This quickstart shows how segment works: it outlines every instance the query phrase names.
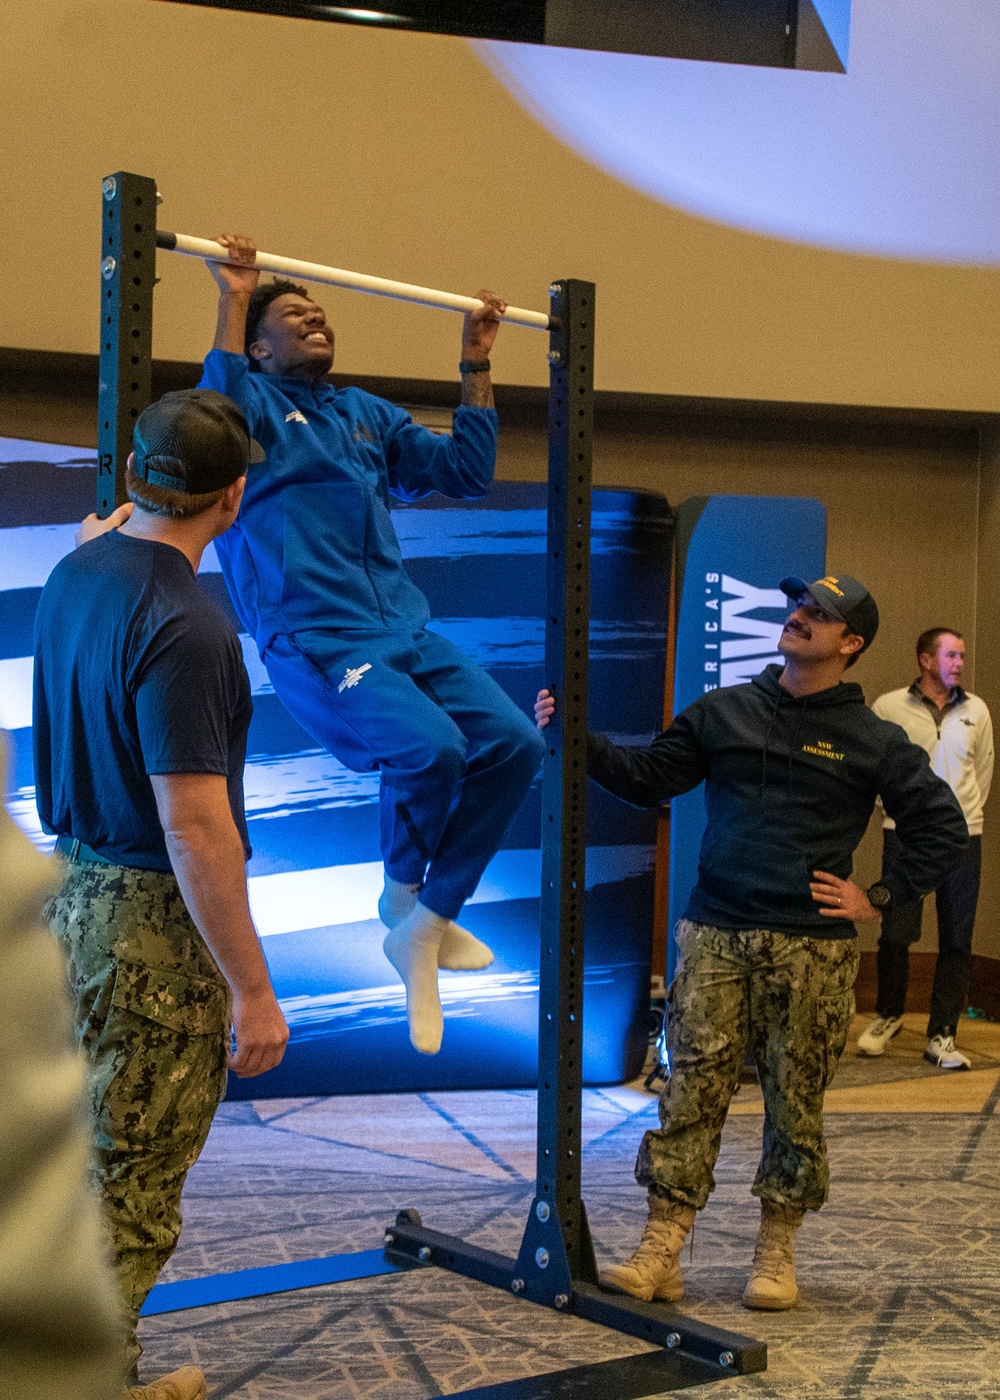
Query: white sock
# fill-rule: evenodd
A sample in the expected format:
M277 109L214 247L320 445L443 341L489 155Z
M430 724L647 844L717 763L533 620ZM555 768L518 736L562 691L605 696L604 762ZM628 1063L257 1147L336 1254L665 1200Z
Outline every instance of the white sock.
M453 921L449 921L441 943L438 958L439 967L449 970L462 971L481 970L489 966L494 960L494 954L489 947L470 932Z
M470 932L454 922L449 921L440 946L438 967L448 970L463 971L482 970L494 962L494 954L489 947ZM386 874L384 890L378 901L379 918L388 929L394 929L413 909L417 903L420 886L397 881Z
M449 922L418 902L407 916L400 921L386 936L383 945L384 952L400 976L406 989L407 1016L411 1042L420 1053L436 1054L440 1048L443 1032L443 1017L437 983L438 959L440 947Z
M411 912L417 902L420 885L400 882L385 874L383 892L378 901L379 918L387 928L392 929Z

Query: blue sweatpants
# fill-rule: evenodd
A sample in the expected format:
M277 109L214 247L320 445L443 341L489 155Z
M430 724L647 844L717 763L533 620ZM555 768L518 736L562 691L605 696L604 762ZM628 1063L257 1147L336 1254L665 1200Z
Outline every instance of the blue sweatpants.
M277 638L262 657L277 695L298 723L320 744L352 771L380 770L380 845L387 874L400 882L425 884L420 900L441 917L456 918L497 850L541 763L545 745L529 719L482 669L449 641L422 628L411 632L302 633Z

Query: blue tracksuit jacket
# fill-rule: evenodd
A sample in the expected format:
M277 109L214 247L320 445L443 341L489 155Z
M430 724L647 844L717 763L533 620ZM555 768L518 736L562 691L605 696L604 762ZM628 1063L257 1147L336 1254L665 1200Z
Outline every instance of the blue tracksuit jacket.
M276 636L308 631L375 630L395 631L422 628L430 616L426 600L406 575L389 509L389 495L411 502L435 491L455 499L474 499L487 493L494 473L498 424L495 410L463 406L456 411L453 436L438 435L416 424L404 410L355 388L338 390L330 382L252 373L246 357L212 349L206 359L201 385L227 394L241 409L268 459L251 468L238 521L215 543L223 573L239 616L263 653Z

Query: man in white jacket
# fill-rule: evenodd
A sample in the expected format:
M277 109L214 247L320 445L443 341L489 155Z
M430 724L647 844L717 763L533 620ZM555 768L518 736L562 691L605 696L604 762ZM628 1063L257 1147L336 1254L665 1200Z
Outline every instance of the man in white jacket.
M938 626L922 633L916 645L920 676L908 687L879 696L872 708L879 717L901 725L912 741L927 750L933 771L948 783L960 803L968 825L970 842L958 865L936 891L939 949L935 970L925 1058L943 1069L969 1069L971 1061L954 1045L958 1022L966 1001L980 879L983 809L990 790L994 759L992 721L985 702L962 689L960 682L965 660L965 645L960 632ZM920 939L922 901L890 908L883 917L877 958L878 978L877 1018L859 1038L858 1051L867 1056L881 1055L901 1026L907 991L910 945ZM884 869L891 869L897 844L893 820L884 821Z

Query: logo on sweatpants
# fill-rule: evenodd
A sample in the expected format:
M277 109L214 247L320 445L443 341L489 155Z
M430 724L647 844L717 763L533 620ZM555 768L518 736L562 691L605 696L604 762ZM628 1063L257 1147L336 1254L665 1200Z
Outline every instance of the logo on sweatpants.
M357 668L347 668L343 679L338 686L338 693L342 693L346 689L356 686L365 673L371 669L371 663L366 663Z
M296 422L308 425L308 421L301 411L296 409L285 416L285 422Z

